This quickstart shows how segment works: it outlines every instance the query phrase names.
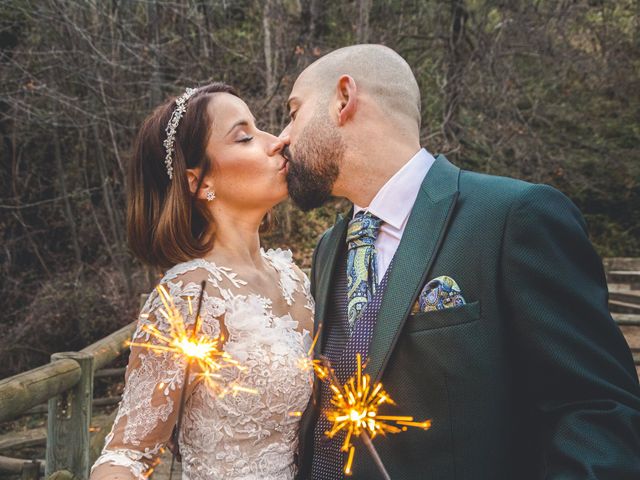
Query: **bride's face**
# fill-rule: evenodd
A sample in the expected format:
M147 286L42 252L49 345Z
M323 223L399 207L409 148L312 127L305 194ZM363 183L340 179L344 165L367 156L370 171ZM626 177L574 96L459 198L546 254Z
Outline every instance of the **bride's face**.
M283 143L278 137L258 129L255 124L255 120L247 105L238 97L225 93L219 93L214 95L208 106L208 113L212 123L206 151L213 164L213 168L208 174L215 190L216 202L232 206L235 208L268 209L287 198L287 186L286 182L287 162L281 154Z

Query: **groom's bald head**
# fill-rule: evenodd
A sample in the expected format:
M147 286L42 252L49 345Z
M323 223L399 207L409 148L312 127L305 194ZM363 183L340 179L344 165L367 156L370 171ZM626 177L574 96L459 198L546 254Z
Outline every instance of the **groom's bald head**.
M388 177L420 149L420 94L416 80L407 62L393 50L380 45L356 45L336 50L324 56L305 69L295 82L288 103L291 119L281 136L287 144L284 153L289 159L287 180L291 198L304 209L318 207L332 195L345 196L354 202L365 198L355 190L362 188L371 191L377 188L374 184Z
M420 109L421 101L418 85L409 65L400 55L391 49L381 45L365 44L351 46L332 51L312 64L301 74L296 83L319 93L326 98L333 94L341 76L348 75L353 78L360 92L369 95L386 114L397 120L413 122L419 130L421 120Z

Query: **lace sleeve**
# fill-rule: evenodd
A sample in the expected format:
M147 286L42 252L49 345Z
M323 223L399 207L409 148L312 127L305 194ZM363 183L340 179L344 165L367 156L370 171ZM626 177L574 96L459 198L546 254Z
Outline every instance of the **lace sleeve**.
M184 386L185 360L172 352L132 345L129 363L125 377L125 388L116 418L101 455L92 468L91 480L124 477L143 479L148 477L156 459L170 438L177 420L180 398ZM132 344L144 343L160 347L163 342L149 332L149 326L155 327L160 335L168 335L171 330L169 322L163 314L164 308L160 294L155 289L150 295L140 314L138 325L132 339ZM198 272L191 271L186 275L181 275L163 284L181 314L187 329L192 328L200 285ZM225 312L224 302L210 291L210 285L205 291L201 313L202 320L201 333L212 338L220 334L220 321ZM193 369L186 387L187 399L197 382L197 372Z

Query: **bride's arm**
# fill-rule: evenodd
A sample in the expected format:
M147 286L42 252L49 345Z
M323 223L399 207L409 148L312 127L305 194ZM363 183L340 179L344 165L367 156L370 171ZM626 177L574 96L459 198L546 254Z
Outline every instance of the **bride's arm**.
M104 449L92 469L90 480L146 479L170 438L177 419L180 398L184 385L185 360L168 351L156 351L143 347L133 345L125 378L126 385L116 418L111 433L107 436ZM161 313L162 304L155 290L143 309L132 342L158 345L163 343L143 329L144 324L154 326L164 335L168 335L170 330L168 323ZM189 314L188 299L183 292L171 292L177 306L182 312L188 326L193 324L193 316ZM186 387L189 396L194 386L193 375ZM204 319L211 327L212 319ZM192 301L194 310L196 301Z

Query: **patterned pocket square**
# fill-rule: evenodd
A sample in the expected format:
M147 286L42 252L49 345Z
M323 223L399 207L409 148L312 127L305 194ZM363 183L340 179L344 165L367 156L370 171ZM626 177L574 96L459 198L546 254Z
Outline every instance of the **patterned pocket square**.
M422 290L412 309L412 314L420 312L426 312L461 306L466 303L457 284L451 277L445 276L440 276L429 281Z

